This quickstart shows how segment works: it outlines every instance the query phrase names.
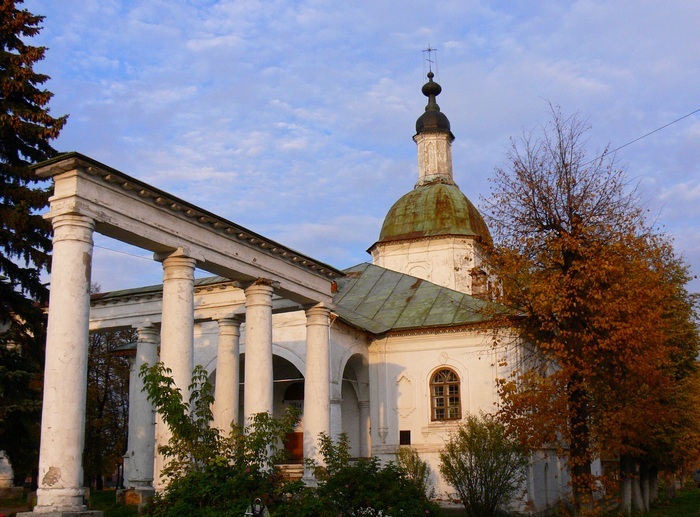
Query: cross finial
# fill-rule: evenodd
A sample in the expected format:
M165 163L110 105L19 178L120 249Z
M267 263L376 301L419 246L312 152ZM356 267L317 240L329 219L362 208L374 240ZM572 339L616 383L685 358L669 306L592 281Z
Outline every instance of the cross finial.
M436 48L432 48L430 44L429 44L428 48L422 51L424 54L424 58L425 62L427 62L429 67L429 71L432 72L433 63L436 63L436 54L437 50ZM433 59L433 53L435 53L435 59Z

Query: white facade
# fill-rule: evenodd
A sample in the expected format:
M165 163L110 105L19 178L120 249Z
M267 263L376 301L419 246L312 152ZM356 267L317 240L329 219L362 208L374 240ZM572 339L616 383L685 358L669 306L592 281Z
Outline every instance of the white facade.
M377 244L371 250L373 263L379 266L396 271L402 272L460 292L473 293L479 290L475 285L480 279L474 272L480 270L484 261L482 247L472 238L461 236L446 236L437 238L424 238L420 240L409 240Z

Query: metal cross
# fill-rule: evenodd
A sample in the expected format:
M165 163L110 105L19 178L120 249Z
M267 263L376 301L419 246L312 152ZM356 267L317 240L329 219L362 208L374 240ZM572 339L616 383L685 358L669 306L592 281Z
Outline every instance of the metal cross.
M432 59L432 53L435 52L435 58L436 56L437 49L436 48L432 48L430 44L429 44L428 48L422 51L424 53L424 57L425 61L429 64L429 71L433 72L432 71L432 65L437 61Z

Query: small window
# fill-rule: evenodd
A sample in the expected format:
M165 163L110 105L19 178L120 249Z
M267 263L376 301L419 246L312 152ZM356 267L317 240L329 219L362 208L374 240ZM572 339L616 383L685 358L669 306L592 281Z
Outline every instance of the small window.
M460 380L456 373L450 369L441 369L434 373L430 381L431 403L431 421L452 420L456 420L461 419L460 386Z
M399 445L411 445L411 431L409 430L400 430L399 433Z

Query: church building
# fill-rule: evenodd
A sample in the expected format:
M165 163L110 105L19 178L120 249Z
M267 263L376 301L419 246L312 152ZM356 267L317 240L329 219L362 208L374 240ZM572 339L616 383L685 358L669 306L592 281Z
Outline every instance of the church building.
M70 511L81 507L78 494L82 486L80 443L68 434L83 434L85 379L78 374L85 368L88 329L137 328L138 341L119 352L131 357L129 446L125 458L125 486L145 492L161 488L162 459L154 451L168 439L168 429L154 414L137 373L143 363L165 362L179 387L186 387L194 364L203 365L215 387L215 425L224 431L263 410L279 417L290 404L300 407L303 418L286 444L292 459L318 458L317 437L322 432L334 438L346 433L353 457L377 456L388 462L402 446L412 446L430 466L437 498L448 501L457 497L439 474L439 452L463 416L497 409L496 379L506 377L520 356L517 337L496 346L486 326L490 277L485 262L485 248L492 238L481 214L456 184L452 164L452 134L449 121L436 102L441 90L431 71L422 91L429 101L415 124L419 174L415 185L389 209L377 240L368 244L372 261L340 271L77 153L68 153L36 166L38 176L54 179L55 189L48 217L54 226L55 244L47 348L47 368L38 495L39 508ZM151 250L163 266L163 284L88 296L93 231ZM538 512L556 503L565 491L568 478L553 449L534 452L527 482L515 507ZM194 280L194 266L216 275ZM72 379L60 364L74 363L78 372ZM310 483L312 474L300 472Z

